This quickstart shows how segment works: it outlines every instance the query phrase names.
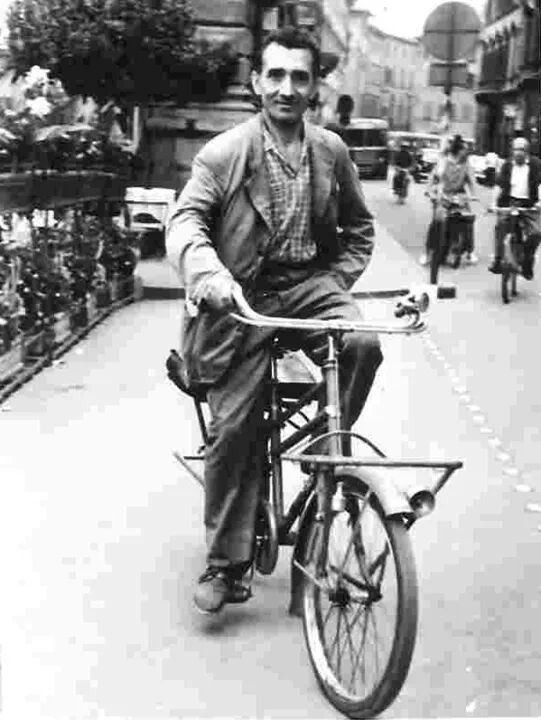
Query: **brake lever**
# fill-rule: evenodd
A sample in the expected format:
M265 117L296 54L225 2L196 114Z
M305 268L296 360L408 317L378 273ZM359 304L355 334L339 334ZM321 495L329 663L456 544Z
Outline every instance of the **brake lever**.
M407 316L416 315L418 316L427 311L430 303L429 296L426 292L422 292L418 294L411 293L404 301L398 302L394 313L395 317L399 319Z

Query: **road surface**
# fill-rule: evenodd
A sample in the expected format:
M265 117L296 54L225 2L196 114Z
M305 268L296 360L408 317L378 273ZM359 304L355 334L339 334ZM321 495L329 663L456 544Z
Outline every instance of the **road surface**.
M254 600L209 621L193 613L191 590L204 561L201 489L172 458L172 450L192 451L199 445L192 405L165 378L163 363L169 347L178 346L179 301L142 301L110 317L82 343L10 398L0 414L2 486L2 547L4 554L2 620L3 711L6 718L182 718L193 717L338 718L321 695L308 663L299 620L288 617L288 550L283 551L275 575L256 581ZM412 528L421 592L419 635L411 670L403 690L385 717L537 716L541 714L541 595L539 579L541 514L531 511L541 504L538 454L540 393L535 352L540 297L535 284L509 309L499 305L494 278L481 267L458 271L459 299L437 304L431 315L431 331L423 338L383 339L386 360L358 428L394 456L462 459L466 465L440 494L435 512ZM418 282L425 273L393 239L393 235L415 254L423 223L420 197L399 210L388 201L381 183L366 183L367 196L381 223L380 243L365 287ZM381 309L369 302L365 312L376 316ZM481 256L486 256L486 238L481 241Z

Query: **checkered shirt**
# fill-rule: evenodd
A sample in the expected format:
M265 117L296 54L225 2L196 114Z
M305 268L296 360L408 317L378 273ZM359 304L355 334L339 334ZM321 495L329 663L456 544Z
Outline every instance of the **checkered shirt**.
M284 157L267 128L264 128L264 157L271 190L270 209L273 233L267 257L268 261L284 264L303 265L314 259L317 253L317 248L311 237L310 226L311 210L310 166L306 139L303 140L299 171L295 171Z

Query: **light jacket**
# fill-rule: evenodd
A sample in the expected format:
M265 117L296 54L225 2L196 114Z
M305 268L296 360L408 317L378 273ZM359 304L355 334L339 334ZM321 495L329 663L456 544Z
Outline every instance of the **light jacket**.
M270 190L263 154L262 116L258 114L241 124L217 136L204 146L194 160L191 177L183 189L170 215L166 240L168 258L180 272L184 282L188 304L195 299L206 280L215 272L228 272L242 287L248 299L254 291L272 233L270 206ZM307 122L305 128L311 166L311 232L317 247L317 267L335 273L343 289L349 289L365 269L372 254L374 233L372 217L365 204L362 188L345 144L337 135ZM227 315L210 311L184 314L182 349L190 384L211 384L217 382L230 365L244 329Z

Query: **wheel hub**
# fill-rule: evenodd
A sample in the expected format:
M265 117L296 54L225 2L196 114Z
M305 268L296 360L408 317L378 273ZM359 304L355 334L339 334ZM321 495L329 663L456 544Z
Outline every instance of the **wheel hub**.
M351 598L349 591L344 586L340 585L330 592L329 597L332 604L336 605L341 608L344 608L348 606Z

